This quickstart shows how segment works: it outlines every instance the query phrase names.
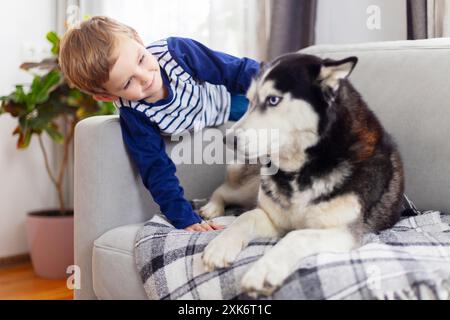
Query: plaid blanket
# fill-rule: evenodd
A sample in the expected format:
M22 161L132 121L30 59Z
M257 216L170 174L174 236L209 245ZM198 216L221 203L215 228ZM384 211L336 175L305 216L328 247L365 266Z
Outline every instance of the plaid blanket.
M445 215L435 211L428 211L415 216L406 217L400 221L391 229L375 234L366 235L362 247L348 253L323 253L307 257L299 262L296 270L272 296L260 299L450 299L450 215ZM276 243L277 239L259 239L250 243L230 268L220 269L209 273L204 271L201 255L205 247L220 231L204 232L190 232L175 229L162 215L155 215L138 233L135 244L135 257L137 266L149 299L250 299L240 289L240 280L248 268L260 257ZM234 220L235 216L226 216L213 219L216 223L227 225Z

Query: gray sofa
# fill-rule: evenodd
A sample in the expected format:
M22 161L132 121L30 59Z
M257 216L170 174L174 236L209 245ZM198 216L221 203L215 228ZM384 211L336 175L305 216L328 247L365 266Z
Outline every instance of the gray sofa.
M432 209L450 212L450 198L450 39L432 39L428 40L386 42L348 45L325 45L306 48L303 52L333 58L340 58L352 55L358 56L359 63L351 77L352 82L397 141L404 161L406 174L406 192L421 210ZM147 299L134 263L133 250L135 233L158 209L142 182L126 151L122 140L118 116L88 118L76 126L75 148L75 263L81 270L81 288L75 291L75 299ZM223 181L225 170L223 165L204 165L180 165L177 169L177 174L185 190L186 198L206 198ZM174 143L167 140L167 149L173 148Z

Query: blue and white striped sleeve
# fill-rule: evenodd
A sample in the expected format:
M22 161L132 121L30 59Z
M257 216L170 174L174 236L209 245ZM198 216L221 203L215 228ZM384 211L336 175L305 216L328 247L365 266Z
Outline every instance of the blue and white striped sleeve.
M245 94L249 87L252 79L259 70L260 63L250 58L240 58L221 52L212 50L200 43L191 39L175 37L167 38L168 48L171 54L184 69L192 76L198 80L207 82L217 85L224 85L231 94Z
M176 228L182 229L193 224L201 222L201 218L197 214L192 208L191 204L184 198L184 191L175 175L176 167L165 151L165 144L158 130L149 120L145 115L138 111L128 107L120 107L120 123L124 142L128 152L137 168L139 169L140 175L145 186L150 192L154 200L160 207L161 211Z

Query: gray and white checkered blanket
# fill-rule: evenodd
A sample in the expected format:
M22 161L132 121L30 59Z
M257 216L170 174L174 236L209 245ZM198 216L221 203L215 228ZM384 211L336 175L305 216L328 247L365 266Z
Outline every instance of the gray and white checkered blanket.
M404 218L391 229L375 234L365 235L363 247L348 253L323 253L307 257L299 262L296 270L272 296L264 299L450 299L450 215L444 215L439 212L426 211L419 215ZM240 280L248 268L266 251L276 244L277 239L261 239L251 242L230 268L220 269L213 272L206 272L201 261L201 255L205 247L220 231L204 232L190 232L176 229L160 215L155 215L138 233L135 244L135 259L149 299L249 299L240 289ZM234 220L235 216L226 216L213 219L216 223L227 225Z

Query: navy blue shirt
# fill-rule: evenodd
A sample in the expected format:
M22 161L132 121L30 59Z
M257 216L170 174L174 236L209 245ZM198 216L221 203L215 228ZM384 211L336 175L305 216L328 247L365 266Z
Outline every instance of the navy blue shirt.
M201 221L201 219L193 209L190 204L184 197L184 191L175 175L176 167L166 152L164 142L161 136L161 130L145 110L151 109L151 105L144 108L138 104L134 106L129 102L120 106L120 121L123 139L128 152L138 169L144 185L150 192L155 202L160 206L160 210L175 227L181 229ZM194 40L182 38L168 38L166 50L170 52L171 58L184 70L187 81L205 82L212 85L224 86L230 95L241 95L246 93L253 77L259 70L259 63L249 58L239 58L220 52L214 51ZM164 68L160 69L164 72Z

